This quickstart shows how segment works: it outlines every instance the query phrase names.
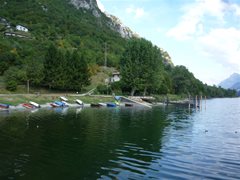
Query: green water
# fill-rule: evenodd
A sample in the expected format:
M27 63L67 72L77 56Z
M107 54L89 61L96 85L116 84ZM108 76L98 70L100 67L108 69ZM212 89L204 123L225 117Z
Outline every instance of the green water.
M163 107L159 106L151 109L137 108L90 108L78 109L74 108L66 109L42 109L35 112L27 111L0 111L0 179L45 180L51 180L106 179L240 179L240 99L215 99L208 100L201 110L190 110L184 107L173 106Z

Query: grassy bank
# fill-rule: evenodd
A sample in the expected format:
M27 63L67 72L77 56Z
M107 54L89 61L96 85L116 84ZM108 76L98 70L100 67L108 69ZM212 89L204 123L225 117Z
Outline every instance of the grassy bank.
M79 96L72 94L65 95L63 94L50 94L38 95L30 94L26 94L24 95L4 95L0 96L0 103L4 103L12 105L17 105L23 103L28 103L29 101L33 101L40 104L44 104L52 102L58 100L60 96L64 96L68 98L69 102L70 103L74 103L75 100L78 99L82 100L83 102L88 104L91 103L107 102L111 102L114 101L113 97L97 96Z
M154 95L156 102L165 102L168 98L168 101L180 101L184 100L188 98L186 95L178 95L172 94L169 94L165 95Z

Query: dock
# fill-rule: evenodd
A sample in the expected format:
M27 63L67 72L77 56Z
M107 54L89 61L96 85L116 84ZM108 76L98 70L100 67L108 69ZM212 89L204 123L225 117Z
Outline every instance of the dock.
M126 102L140 105L141 106L147 107L150 108L152 107L152 104L142 100L140 97L127 97L121 96L121 102Z

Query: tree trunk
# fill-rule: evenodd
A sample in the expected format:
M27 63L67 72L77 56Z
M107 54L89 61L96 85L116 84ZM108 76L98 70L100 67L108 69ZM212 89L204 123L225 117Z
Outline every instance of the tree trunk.
M147 88L146 86L144 89L143 96L146 96Z
M131 91L131 96L134 96L136 89L134 86Z

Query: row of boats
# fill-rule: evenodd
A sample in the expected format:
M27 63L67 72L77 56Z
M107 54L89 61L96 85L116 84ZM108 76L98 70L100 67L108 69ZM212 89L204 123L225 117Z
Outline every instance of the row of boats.
M51 103L50 102L50 106L54 108L63 107L68 107L71 105L68 103L68 99L65 97L60 97L60 101L55 101ZM93 103L89 105L92 107L100 107L104 106L109 107L116 107L120 105L119 101L116 100L115 102L103 103ZM31 101L28 102L30 103L24 103L20 105L28 109L32 109L41 108L41 105L35 102ZM1 104L0 102L0 109L6 109L10 108L10 105L8 104ZM75 103L80 106L84 106L84 104L81 100L77 99L76 98ZM130 104L126 103L125 106L132 106L134 105Z

